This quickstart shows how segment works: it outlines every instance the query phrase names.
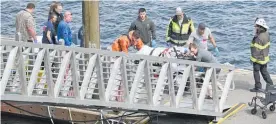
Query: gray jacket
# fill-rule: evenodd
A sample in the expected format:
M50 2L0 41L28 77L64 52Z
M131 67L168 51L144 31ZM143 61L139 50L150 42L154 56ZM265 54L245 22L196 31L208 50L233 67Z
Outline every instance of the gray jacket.
M145 45L152 46L151 44L151 40L154 39L155 41L156 37L155 24L148 18L146 17L145 21L141 21L138 16L138 18L135 21L131 23L131 27L130 25L129 31L134 30L135 30L139 31L140 37Z
M213 57L212 53L204 49L200 49L199 47L198 52L196 56L196 61L210 63L218 63L218 62L214 56Z

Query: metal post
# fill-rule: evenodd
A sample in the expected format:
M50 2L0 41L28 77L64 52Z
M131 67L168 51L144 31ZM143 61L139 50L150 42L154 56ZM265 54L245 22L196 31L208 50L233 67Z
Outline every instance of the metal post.
M145 60L143 60L143 61L139 63L134 79L131 89L130 94L129 103L132 104L134 103L135 97L139 84L141 83L141 79L144 72L145 62Z
M198 106L198 102L197 89L195 77L195 69L194 65L191 66L190 81L190 85L191 89L190 87L192 93L193 107L194 109L199 110Z
M229 91L229 90L232 80L234 73L234 72L232 69L227 75L226 81L224 86L220 101L219 105L220 107L220 112L222 112L224 103L225 103L227 95Z
M210 81L211 75L212 77L213 68L209 68L209 70L208 68L205 74L205 77L203 83L200 93L198 101L199 104L198 105L199 110L202 110L206 94Z
M153 98L153 102L154 106L158 106L160 103L161 96L160 96L162 91L164 90L165 79L167 76L168 67L169 63L165 63L162 67L160 72L156 86L156 88L154 92Z
M38 72L39 72L42 61L45 53L45 49L41 50L37 55L37 59L36 57L35 61L33 65L34 65L32 71L30 78L30 80L28 84L27 91L27 95L30 96L31 96L35 86L35 84L37 81L38 76Z
M46 49L44 59L44 68L46 76L46 81L48 85L48 93L49 97L53 97L54 95L54 87L51 68L50 56L49 49Z
M152 96L153 98L152 89L152 84L150 74L150 67L149 69L150 66L148 61L146 61L145 66L144 73L145 75L144 76L146 87L147 94L148 98L147 96L148 100L148 104L151 105L153 104L153 100Z
M171 107L175 107L176 105L175 91L174 87L173 74L172 67L172 63L169 63L168 70L168 74L167 72L168 78L169 91L170 99L170 105Z
M99 94L100 100L104 101L105 99L105 86L103 80L103 70L101 60L101 56L97 54L96 63L97 67L96 65L97 73L97 81L99 90Z
M13 66L15 62L16 55L17 53L18 47L16 47L12 49L9 55L5 69L3 73L2 79L0 83L1 83L1 95L5 95L4 94L6 88L6 84L7 86L8 80L9 78L11 73L10 73Z
M22 50L24 49L21 47L19 47L18 54L19 59L18 62L18 66L19 76L21 87L22 95L26 95L27 93L27 85L26 78L26 74L24 66L25 66L24 61L23 54Z
M107 89L106 87L105 96L106 101L107 103L110 99L110 96L113 91L114 91L113 89L116 77L117 75L118 77L118 69L120 68L122 57L121 57L117 59L114 63L110 76L108 80Z
M122 62L121 72L122 76L123 88L124 92L123 90L124 94L124 102L128 102L129 101L128 97L129 99L129 90L127 78L126 65L126 60L124 56L122 59Z
M64 76L69 63L72 52L71 51L66 54L65 55L62 61L58 75L54 88L54 96L56 99L59 95L62 83L64 80Z
M181 97L182 97L186 86L187 80L190 75L191 69L191 65L190 65L184 69L183 76L181 80L179 88L177 93L176 100L176 107L178 107L179 106Z
M80 93L80 99L81 99L83 100L87 91L88 83L89 85L90 79L91 77L93 72L93 68L95 67L97 55L93 55L89 60L87 68L84 74L84 77L83 82L81 86Z
M71 58L71 64L70 62L71 66L72 78L73 85L72 85L73 87L74 95L76 99L80 99L79 86L79 76L77 72L76 61L76 56L75 52L73 52Z
M217 86L218 88L217 83L216 68L213 68L212 81L212 94L214 105L215 111L218 112L220 111L219 108L220 110L219 106L218 91L218 90Z

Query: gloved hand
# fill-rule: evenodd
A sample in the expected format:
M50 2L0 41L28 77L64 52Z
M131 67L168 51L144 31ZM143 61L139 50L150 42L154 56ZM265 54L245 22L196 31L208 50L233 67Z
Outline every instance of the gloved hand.
M157 45L155 40L152 40L151 44L154 49L155 47L156 49Z
M190 50L188 48L184 48L183 51L183 53L186 53Z
M167 42L167 46L168 48L173 46L172 43L171 43L167 41L166 44Z
M218 47L215 47L215 50L216 56L219 56L219 52Z
M36 40L34 40L35 45L37 43L39 42Z

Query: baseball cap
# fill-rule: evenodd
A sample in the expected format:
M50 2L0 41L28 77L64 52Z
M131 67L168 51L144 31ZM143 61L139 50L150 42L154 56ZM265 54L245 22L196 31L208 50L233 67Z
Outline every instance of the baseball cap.
M176 15L182 15L183 13L181 8L179 7L177 7L176 10Z
M205 25L204 23L200 23L198 27L198 29L204 30L206 26Z

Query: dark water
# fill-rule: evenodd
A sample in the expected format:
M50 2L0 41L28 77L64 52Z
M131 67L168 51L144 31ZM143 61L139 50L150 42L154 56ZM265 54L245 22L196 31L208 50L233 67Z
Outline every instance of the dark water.
M219 61L223 63L228 62L235 65L238 68L252 69L249 59L250 53L249 45L253 35L253 24L256 17L264 17L270 29L269 31L271 36L271 46L270 51L271 61L268 66L270 72L276 74L276 22L275 24L276 16L275 14L276 10L276 2L272 1L246 1L242 2L238 1L222 1L224 2L216 1L166 1L168 2L160 1L112 1L100 1L100 21L101 43L102 48L106 47L119 35L127 32L131 22L137 18L137 12L140 7L146 7L148 16L155 22L157 31L157 40L159 46L164 46L166 28L170 17L175 13L175 8L179 6L183 8L187 15L193 19L196 27L200 22L204 22L212 31L219 47L221 54L218 58ZM11 1L3 0L1 2L1 35L13 35L15 31L15 14L25 7L28 1L24 0ZM78 1L61 1L64 5L64 10L70 10L73 14L73 21L71 24L73 31L77 31L81 25L82 17L82 2ZM51 1L43 1L33 0L36 5L35 19L37 24L36 30L40 36L41 34L42 24L47 20L48 10Z

